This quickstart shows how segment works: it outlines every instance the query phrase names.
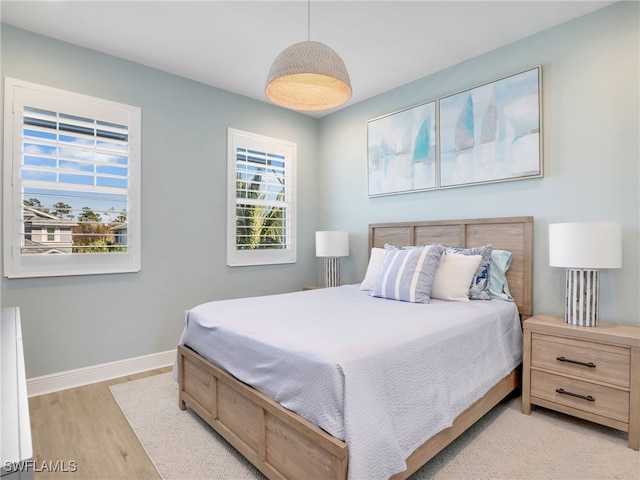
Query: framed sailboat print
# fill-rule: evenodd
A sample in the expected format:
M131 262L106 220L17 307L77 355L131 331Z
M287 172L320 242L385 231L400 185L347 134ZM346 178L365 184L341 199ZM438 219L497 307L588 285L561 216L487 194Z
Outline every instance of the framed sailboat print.
M396 194L433 189L437 188L436 161L436 102L433 101L371 120L367 124L368 192L369 196Z
M543 173L542 151L541 90L540 66L520 73L439 99L439 189L482 183L541 177Z

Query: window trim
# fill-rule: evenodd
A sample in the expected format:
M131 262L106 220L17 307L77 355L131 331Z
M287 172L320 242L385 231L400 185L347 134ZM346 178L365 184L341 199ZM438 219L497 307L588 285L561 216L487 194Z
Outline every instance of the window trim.
M297 145L292 142L244 131L229 127L227 134L227 265L231 267L243 266L295 263L297 259L297 242L296 238L297 224L296 192L297 176L296 172L297 154ZM289 192L291 200L288 208L289 212L290 225L288 225L290 244L288 248L278 249L236 250L236 198L237 193L236 180L236 148L239 146L250 149L252 148L271 153L283 154L288 160L286 164L290 181Z
M25 278L138 272L141 268L141 108L12 78L5 76L4 101L3 216L3 242L4 276L8 278ZM22 161L22 120L21 99L26 95L35 100L30 107L47 109L52 104L69 104L68 111L56 110L66 114L72 114L101 120L99 111L109 111L107 119L111 120L113 115L118 115L129 129L129 183L127 191L128 201L127 219L129 243L126 253L59 254L51 255L26 255L21 253L22 207L22 183L20 176Z

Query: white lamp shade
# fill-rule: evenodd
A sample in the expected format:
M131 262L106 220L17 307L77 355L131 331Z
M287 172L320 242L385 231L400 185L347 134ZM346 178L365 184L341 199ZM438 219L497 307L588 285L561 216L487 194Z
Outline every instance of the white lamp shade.
M316 234L316 257L343 257L349 255L349 249L348 232L340 231L318 231Z
M577 269L588 269L621 268L622 264L621 225L611 222L580 222L576 223L561 223L549 225L549 266Z

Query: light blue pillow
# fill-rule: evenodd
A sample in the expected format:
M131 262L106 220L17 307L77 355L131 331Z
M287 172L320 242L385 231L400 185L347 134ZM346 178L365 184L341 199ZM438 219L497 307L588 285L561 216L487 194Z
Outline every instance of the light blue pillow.
M455 253L467 255L481 255L482 259L475 273L470 286L469 297L472 300L491 300L489 280L490 282L491 257L493 249L492 245L484 245L486 246L472 248L452 247L448 247L446 251L451 253Z
M392 248L387 250L382 268L375 287L370 296L416 303L429 303L431 290L436 271L445 248L439 244L428 247L420 247L409 249Z
M489 292L492 298L500 299L513 302L514 300L510 293L506 276L506 273L511 264L512 256L511 252L503 250L496 250L494 249L491 254L491 264L489 280Z

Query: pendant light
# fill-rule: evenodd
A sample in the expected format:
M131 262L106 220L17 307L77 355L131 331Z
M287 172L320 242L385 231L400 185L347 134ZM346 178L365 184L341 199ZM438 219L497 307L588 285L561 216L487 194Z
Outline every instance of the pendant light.
M336 52L324 44L310 40L310 0L308 4L308 40L294 44L287 48L278 55L271 66L266 83L265 92L269 99L280 106L296 110L318 111L334 108L346 102L351 96L352 91L349 76L344 63Z

